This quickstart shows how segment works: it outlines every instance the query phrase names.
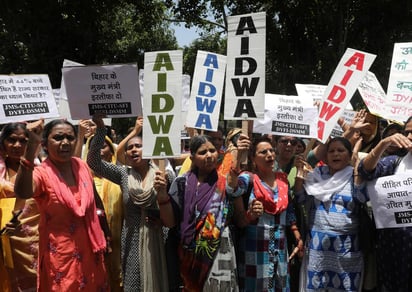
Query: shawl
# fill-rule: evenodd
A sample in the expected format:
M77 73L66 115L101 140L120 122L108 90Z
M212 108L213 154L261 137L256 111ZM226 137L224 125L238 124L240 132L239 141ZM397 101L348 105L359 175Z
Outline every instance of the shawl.
M85 224L92 248L94 253L102 251L106 248L106 241L103 234L96 211L96 207L94 199L93 182L89 169L84 161L78 158L72 156L72 169L76 180L78 184L79 192L81 195L80 207L72 195L69 186L57 175L59 171L50 159L46 159L40 166L45 169L47 175L48 181L47 183L53 186L57 199L69 209L72 211L75 216L84 217Z
M140 291L167 291L168 287L167 268L162 229L145 223L148 212L148 208L157 208L156 198L157 194L153 186L154 180L156 173L156 166L151 162L149 162L149 168L144 179L140 175L135 169L129 168L128 182L129 192L129 196L134 205L142 211L136 216L140 216L140 224L137 231L139 233L138 250L129 252L139 252L140 271L135 271L140 274L140 287L135 287ZM146 183L143 188L143 181Z
M202 291L204 284L207 279L220 245L220 239L225 223L228 210L225 193L225 178L218 175L216 171L210 174L207 181L198 185L197 173L192 171L187 174L184 195L183 214L182 221L180 225L181 233L181 243L179 246L180 270L180 274L184 283L185 291Z
M186 180L185 193L184 195L185 201L182 219L180 226L181 238L184 246L189 246L195 236L197 220L200 214L207 214L210 206L210 202L215 191L218 181L218 176L216 170L209 176L207 181L198 185L197 172L196 170L188 172Z
M272 194L262 183L258 175L253 175L253 187L255 198L263 204L265 212L272 215L280 214L282 212L287 208L288 204L288 183L286 173L280 172L276 172L276 181L278 189L278 199L276 203L274 200Z
M323 170L328 170L328 166L319 167L315 168L313 172L309 172L306 178L304 185L307 194L310 195L323 202L330 200L330 197L344 188L344 187L352 177L353 173L353 167L349 165L344 168L328 178L322 178Z
M155 168L153 164L149 162L149 168L145 178L145 185L143 188L143 179L137 171L132 168L130 170L128 178L129 195L134 204L146 208L155 205L156 193L153 187L154 180L155 176Z

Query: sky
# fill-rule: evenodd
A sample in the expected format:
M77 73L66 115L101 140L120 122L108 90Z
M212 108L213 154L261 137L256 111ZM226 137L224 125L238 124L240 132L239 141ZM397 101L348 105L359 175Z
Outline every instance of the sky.
M172 27L175 31L175 35L178 43L180 47L187 46L189 46L195 39L199 37L199 34L197 33L195 28L188 29L183 26L185 25L182 25L178 26L173 24Z

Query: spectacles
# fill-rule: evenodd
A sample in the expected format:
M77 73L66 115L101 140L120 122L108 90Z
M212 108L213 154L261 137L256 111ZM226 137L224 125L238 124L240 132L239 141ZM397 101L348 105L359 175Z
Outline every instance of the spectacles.
M296 139L283 139L278 141L280 142L279 143L286 145L288 145L289 142L292 146L296 146L298 142Z
M51 138L55 140L56 141L64 141L62 140L66 139L70 142L75 140L76 138L75 136L71 135L56 135Z
M275 149L273 148L269 148L271 149L267 149L257 152L259 154L266 155L268 152L273 153L275 152Z

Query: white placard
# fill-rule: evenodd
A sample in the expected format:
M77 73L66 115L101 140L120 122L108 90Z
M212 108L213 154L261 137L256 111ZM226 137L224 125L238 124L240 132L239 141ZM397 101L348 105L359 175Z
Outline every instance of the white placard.
M387 106L387 100L386 95L382 87L379 82L374 73L368 71L367 73L359 85L358 90L362 98L370 113L383 118L390 119L389 112Z
M412 116L412 42L407 43L396 43L394 46L392 61L387 92L387 98L388 114L390 119L402 123Z
M170 51L149 52L145 53L144 90L144 105L145 109L143 113L144 122L143 125L143 158L163 158L180 156L181 150L180 138L181 132L181 109L182 87L182 50Z
M202 51L198 51L197 56L193 80L191 93L186 121L186 126L189 127L204 130L217 131L219 121L220 107L222 96L226 65L226 58L225 56L214 53Z
M377 229L385 228L412 227L412 173L398 173L400 174L382 177L368 183L368 191L372 207Z
M138 70L136 64L118 64L114 65L63 67L62 69L64 82L72 119L84 119L89 118L96 112L102 112L106 113L107 117L133 117L140 116L142 111L140 94L138 82Z
M265 118L262 120L255 120L254 125L253 132L258 133L266 134L270 133L280 135L287 135L306 138L315 138L317 135L317 124L318 112L311 99L303 99L297 96L292 96L269 94L265 94Z
M53 118L59 116L50 81L48 75L42 74L37 75L0 75L0 99L1 103L0 112L0 123L20 122L21 121L36 120L42 118Z
M321 142L325 143L337 121L340 116L352 97L359 84L369 69L375 59L376 55L371 54L349 48L348 48L341 59L332 77L324 94L322 102L320 106L318 125L318 138Z
M190 85L191 79L190 75L184 74L182 76L182 87L181 108L182 111L181 116L181 121L186 121L186 118L188 110L190 95ZM142 108L144 108L143 101L144 103L144 69L140 69L139 72L139 78L140 92L142 99ZM184 131L185 127L184 122L181 126L181 130Z
M229 120L247 120L262 119L264 115L265 73L266 45L266 14L263 12L228 17L227 68L225 90L224 119Z

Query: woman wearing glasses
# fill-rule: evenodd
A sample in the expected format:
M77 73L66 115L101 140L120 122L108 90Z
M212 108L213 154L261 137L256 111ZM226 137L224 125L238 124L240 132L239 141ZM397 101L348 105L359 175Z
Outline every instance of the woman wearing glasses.
M378 291L412 291L412 250L411 246L412 238L412 227L398 227L396 228L389 228L377 229L377 248L376 253L377 257ZM412 115L405 123L403 134L399 133L389 136L381 140L368 154L361 162L358 169L360 175L367 180L373 180L381 177L405 173L412 176ZM382 158L382 156L390 146L395 146L407 150L407 154L402 158L397 158L400 156L392 155ZM374 215L379 217L379 214ZM381 194L386 196L388 194Z
M245 150L243 144L247 137L241 134L238 143L238 151L234 156L234 164L228 176L227 187L227 192L235 197L242 197L242 200L235 200L235 210L237 225L244 228L239 244L238 262L240 291L289 291L289 283L288 260L303 250L303 242L297 227L295 215L289 200L289 186L285 172L273 171L276 155L269 138L265 136L258 138L252 145L250 152L250 160L253 165L254 173L245 172L239 175L240 169L240 162L236 159ZM287 249L286 228L290 228L295 236L296 247L289 258Z

